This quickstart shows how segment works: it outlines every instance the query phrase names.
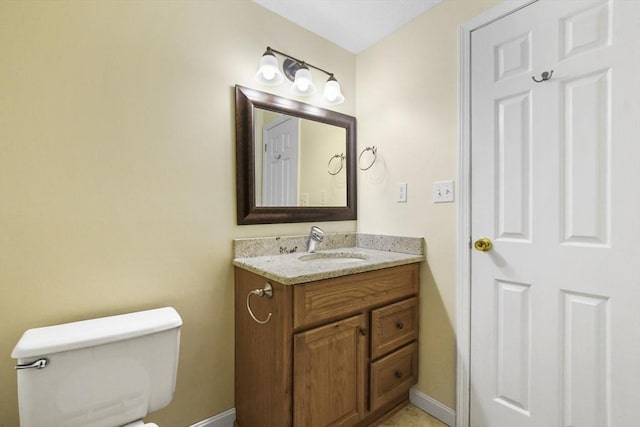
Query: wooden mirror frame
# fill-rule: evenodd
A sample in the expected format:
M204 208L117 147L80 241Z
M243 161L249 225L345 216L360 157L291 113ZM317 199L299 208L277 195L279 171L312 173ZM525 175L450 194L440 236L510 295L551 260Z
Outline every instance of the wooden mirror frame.
M237 196L237 221L238 225L257 224L353 220L357 219L356 156L356 121L355 117L248 88L236 85L235 90L236 114L236 174ZM321 206L303 207L286 207L256 206L255 171L255 161L254 108L258 108L340 127L346 130L345 164L346 170L346 207L325 207Z

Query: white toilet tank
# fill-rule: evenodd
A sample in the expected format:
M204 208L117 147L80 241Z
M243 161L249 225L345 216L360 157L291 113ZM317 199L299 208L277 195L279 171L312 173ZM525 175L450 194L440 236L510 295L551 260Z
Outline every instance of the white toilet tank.
M20 427L118 427L140 420L149 413L167 406L172 399L175 388L182 320L174 308L167 307L157 309L27 330L23 335L12 352L12 357L18 360L18 368L34 364L45 367L17 369Z

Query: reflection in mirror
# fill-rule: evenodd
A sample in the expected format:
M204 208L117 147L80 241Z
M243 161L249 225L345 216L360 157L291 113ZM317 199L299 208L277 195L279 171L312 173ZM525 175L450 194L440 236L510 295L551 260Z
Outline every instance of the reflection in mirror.
M356 219L356 122L354 117L236 85L236 151L238 224L249 224L348 220Z
M346 170L342 161L346 148L346 132L344 128L267 110L256 108L254 112L256 206L346 206Z

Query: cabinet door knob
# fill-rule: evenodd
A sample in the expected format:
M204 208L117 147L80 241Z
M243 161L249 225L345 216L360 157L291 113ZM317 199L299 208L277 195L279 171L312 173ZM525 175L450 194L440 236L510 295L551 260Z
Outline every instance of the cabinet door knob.
M401 379L403 377L403 373L400 371L396 371L395 373L395 377L399 379Z
M397 322L396 324L396 328L400 330L401 330L405 327L404 326L403 322Z
M368 331L366 328L360 328L359 331L360 335L365 336L367 335Z

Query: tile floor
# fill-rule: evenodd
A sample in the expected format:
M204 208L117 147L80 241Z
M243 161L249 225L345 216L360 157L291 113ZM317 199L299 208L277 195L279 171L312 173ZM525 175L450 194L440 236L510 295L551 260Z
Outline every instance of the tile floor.
M378 426L379 427L447 427L447 425L439 421L413 405L409 405L397 412L394 416Z

